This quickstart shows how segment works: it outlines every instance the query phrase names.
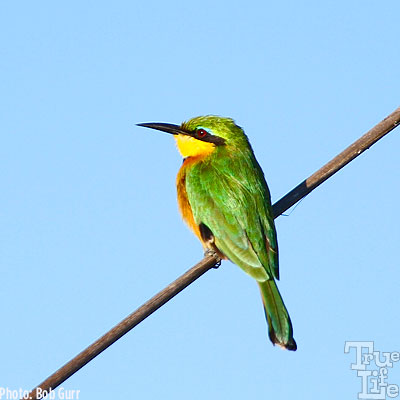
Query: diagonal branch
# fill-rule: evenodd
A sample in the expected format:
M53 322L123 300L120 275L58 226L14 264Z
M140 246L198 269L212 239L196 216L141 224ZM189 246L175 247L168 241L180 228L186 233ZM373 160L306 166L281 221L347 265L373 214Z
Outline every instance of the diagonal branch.
M392 113L365 134L304 181L302 182L273 205L274 218L276 218L300 200L342 168L370 147L392 130L400 124L400 106Z
M49 377L29 393L29 397L24 397L35 400L42 398L48 391L53 390L107 348L167 302L176 295L210 269L218 265L219 260L216 256L210 255L205 257L197 264L149 300L100 338L84 350ZM351 145L287 194L273 205L274 218L276 218L308 194L318 186L400 124L400 106L392 113Z

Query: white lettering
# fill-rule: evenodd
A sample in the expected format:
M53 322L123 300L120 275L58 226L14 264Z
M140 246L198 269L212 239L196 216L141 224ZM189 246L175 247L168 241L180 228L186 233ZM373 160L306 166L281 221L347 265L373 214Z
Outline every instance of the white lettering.
M368 349L368 354L374 353L373 352L373 342L367 342L351 341L347 342L346 340L345 344L345 348L344 352L347 353L350 351L350 348L356 348L356 364L351 364L351 369L356 370L365 370L366 368L366 364L362 362L362 351L363 347Z
M386 400L386 398L396 398L399 394L399 386L395 384L388 384L389 374L389 368L393 368L393 362L400 362L400 352L386 352L374 351L374 342L361 342L351 341L345 343L345 353L349 353L351 348L355 348L356 362L351 364L351 370L357 370L357 375L361 380L361 392L358 393L358 399L365 400Z

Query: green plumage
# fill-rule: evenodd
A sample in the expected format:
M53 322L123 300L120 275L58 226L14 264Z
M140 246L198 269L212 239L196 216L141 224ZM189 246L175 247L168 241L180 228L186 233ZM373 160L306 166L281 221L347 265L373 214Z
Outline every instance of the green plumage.
M269 334L271 341L291 350L296 350L296 344L293 338L291 321L274 280L279 278L278 249L269 191L262 171L255 157L247 138L242 130L229 119L208 116L194 119L183 125L188 131L200 127L207 129L210 134L226 139L226 144L217 147L210 155L200 162L194 164L186 171L186 190L195 221L198 225L203 224L212 232L217 249L251 276L257 280L260 287L269 327Z
M175 134L178 139L185 138L190 141L183 142L185 147L181 153L189 159L184 163L178 176L178 198L184 217L193 229L193 224L201 229L198 233L205 247L216 250L236 264L257 281L260 288L269 329L269 336L272 342L290 350L296 350L291 321L275 282L279 277L278 248L269 192L263 173L255 157L249 142L243 130L235 124L232 119L213 116L205 116L191 119L180 126L162 123L148 123L139 125ZM191 212L187 212L189 202ZM194 221L189 217L192 212ZM199 140L208 143L198 143Z

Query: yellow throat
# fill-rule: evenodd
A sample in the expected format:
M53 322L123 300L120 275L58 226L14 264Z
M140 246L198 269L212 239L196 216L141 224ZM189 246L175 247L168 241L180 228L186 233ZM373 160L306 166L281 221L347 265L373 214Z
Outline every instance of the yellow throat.
M181 154L184 158L189 157L206 156L214 151L215 147L213 143L206 142L199 140L187 135L177 134L179 135L174 135L178 149Z

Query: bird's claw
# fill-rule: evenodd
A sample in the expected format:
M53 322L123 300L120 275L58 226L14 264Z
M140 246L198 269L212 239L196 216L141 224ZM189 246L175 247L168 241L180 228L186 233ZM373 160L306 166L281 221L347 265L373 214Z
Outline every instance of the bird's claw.
M215 269L219 268L221 264L221 260L219 258L218 260L214 266L212 267Z
M218 255L217 252L211 249L207 249L204 253L204 256L207 257L213 257L218 259L218 260L213 267L213 268L217 269L221 264L221 260Z

